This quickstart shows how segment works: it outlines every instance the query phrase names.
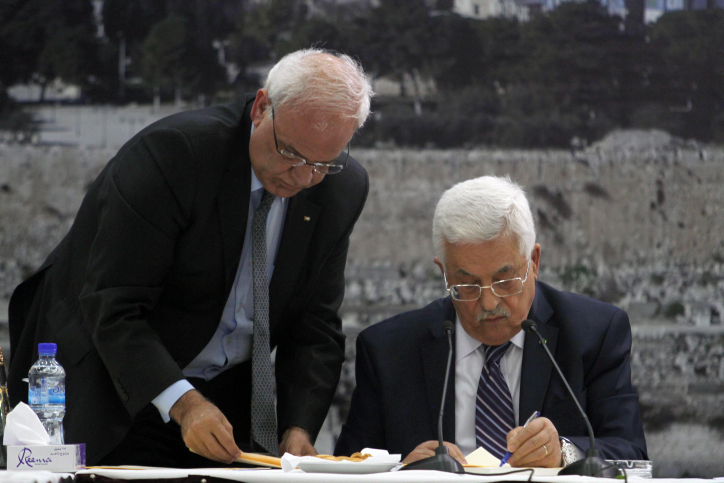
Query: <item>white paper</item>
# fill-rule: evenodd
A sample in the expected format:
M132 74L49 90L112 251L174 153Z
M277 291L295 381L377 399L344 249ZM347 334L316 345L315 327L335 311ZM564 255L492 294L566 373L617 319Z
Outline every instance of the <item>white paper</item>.
M285 452L281 459L282 468L284 472L288 472L294 470L301 461L311 461L315 463L329 463L338 464L343 463L358 464L350 461L342 461L340 462L327 460L311 456L298 457ZM399 463L401 459L401 454L394 454L390 455L388 451L379 449L365 448L360 453L373 455L363 461L364 463L373 464Z
M51 441L50 437L35 413L27 404L21 402L7 415L5 431L3 442L4 445L49 445Z
M497 458L490 453L483 447L480 447L465 457L468 465L487 467L500 467L501 460ZM503 465L503 468L510 468L510 465L507 463Z

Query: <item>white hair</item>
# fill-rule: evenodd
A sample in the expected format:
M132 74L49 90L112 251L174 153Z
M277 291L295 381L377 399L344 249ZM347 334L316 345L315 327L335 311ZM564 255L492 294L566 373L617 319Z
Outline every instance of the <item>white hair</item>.
M484 176L459 183L445 192L438 203L433 217L433 241L437 257L444 261L445 249L445 242L453 243L477 244L508 236L517 243L522 256L530 260L536 238L533 218L523 189L507 177Z
M374 94L370 83L361 65L349 56L332 51L321 49L304 49L285 55L269 72L264 88L268 91L269 97L277 110L285 105L310 107L323 113L344 117L356 118L358 128L364 124L370 113L370 101Z

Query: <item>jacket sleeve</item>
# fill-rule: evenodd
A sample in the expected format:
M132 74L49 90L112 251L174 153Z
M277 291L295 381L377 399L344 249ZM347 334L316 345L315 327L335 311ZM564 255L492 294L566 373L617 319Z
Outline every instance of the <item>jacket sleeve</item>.
M173 262L176 239L188 225L195 192L193 151L185 136L174 128L151 132L120 152L112 162L112 166L101 187L97 202L98 228L90 250L85 280L79 301L85 323L97 350L127 411L132 417L166 388L183 377L181 370L167 350L155 330L148 325L148 314L155 307L164 288L164 279Z
M351 404L347 420L343 426L335 450L335 455L350 455L365 448L387 448L383 420L383 407L380 395L380 384L369 355L363 336L358 336L356 346L356 362L355 366L356 386L352 396Z
M344 274L351 232L364 206L369 187L368 175L363 170L355 189L356 193L347 193L347 199L342 196L329 202L336 203L350 203L352 208L338 240L329 251L313 281L305 281L314 284L302 311L293 321L288 321L285 332L278 342L275 367L277 383L278 415L278 428L280 437L288 427L296 426L305 429L314 441L324 422L336 390L345 356L344 336L338 311L344 296Z
M648 458L639 405L639 399L631 383L630 355L632 338L628 315L623 310L616 310L611 319L601 345L597 359L586 375L584 383L586 391L586 411L593 429L597 448L604 459L617 459L644 460ZM586 450L591 446L588 436L570 436L564 435L580 448Z

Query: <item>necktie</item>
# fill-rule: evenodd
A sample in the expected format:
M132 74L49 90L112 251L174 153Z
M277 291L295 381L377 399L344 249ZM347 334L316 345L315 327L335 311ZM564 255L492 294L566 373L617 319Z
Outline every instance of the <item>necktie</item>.
M278 455L278 444L276 414L274 399L274 382L271 368L270 351L269 307L269 293L267 268L266 220L275 196L265 190L252 222L252 267L254 314L253 329L252 366L251 436L253 440L271 454Z
M476 441L478 446L482 446L497 458L502 459L507 450L507 433L514 428L514 418L511 394L500 368L501 359L508 349L510 342L497 346L485 346L485 362L481 375L477 392L476 411Z

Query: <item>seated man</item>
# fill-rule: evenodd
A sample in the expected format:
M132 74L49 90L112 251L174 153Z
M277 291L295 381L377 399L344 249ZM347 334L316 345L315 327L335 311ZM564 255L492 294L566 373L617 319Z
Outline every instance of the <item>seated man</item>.
M481 446L500 459L511 450L511 466L559 467L581 458L589 445L585 424L538 339L521 332L521 322L533 319L587 414L603 459L648 459L637 397L630 380L631 331L627 314L616 307L586 297L557 290L537 280L542 247L535 242L534 221L523 190L508 179L487 176L460 183L446 192L438 203L433 220L433 238L437 256L433 261L440 267L450 295L421 309L401 314L364 330L357 339L356 384L349 415L336 447L335 454L350 454L368 446L402 454L406 464L434 454L449 342L442 330L444 320L455 322L454 372L444 405L443 433L452 456L464 463L464 456ZM541 416L522 427L533 412L540 411Z

